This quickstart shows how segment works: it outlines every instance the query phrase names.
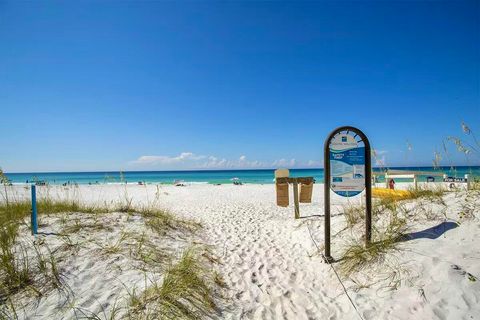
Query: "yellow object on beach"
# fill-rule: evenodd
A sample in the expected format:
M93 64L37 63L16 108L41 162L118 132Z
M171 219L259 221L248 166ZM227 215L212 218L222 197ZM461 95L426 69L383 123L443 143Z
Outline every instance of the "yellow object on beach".
M391 198L401 200L401 199L405 199L410 197L410 191L406 190L397 190L382 188L373 188L372 191L372 195L373 197L382 198Z

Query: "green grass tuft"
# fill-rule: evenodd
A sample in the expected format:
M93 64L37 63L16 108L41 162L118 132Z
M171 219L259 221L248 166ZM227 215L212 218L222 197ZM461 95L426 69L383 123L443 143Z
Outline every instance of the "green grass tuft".
M200 255L192 249L185 251L181 259L167 270L164 276L161 284L155 282L149 287L139 296L135 295L135 298L131 300L131 317L134 318L144 316L148 319L150 313L161 319L197 319L202 318L202 315L211 315L215 309L215 305L213 293L211 286L212 276L200 259Z
M387 226L382 232L377 229L374 229L372 242L369 246L365 247L354 240L351 245L346 249L340 262L340 270L343 275L348 276L353 273L357 272L370 266L373 264L382 262L386 254L390 251L396 249L400 240L404 238L404 234L407 229L406 219L398 216L396 212L391 212Z
M61 271L54 256L44 242L38 241L32 243L18 238L19 227L23 225L28 226L28 219L31 213L31 203L26 201L0 203L0 306L5 304L15 294L20 291L29 290L40 296L53 288L62 289ZM171 319L183 318L196 319L203 313L208 314L215 306L210 285L214 284L213 277L200 261L204 257L189 249L182 257L179 262L169 268L164 275L161 285L155 284L142 293L131 307L138 316L143 314L142 306L151 305L160 311L154 313L155 317ZM48 199L38 199L37 206L39 218L43 215L78 213L100 214L114 212L139 213L145 220L145 224L161 236L168 235L171 231L194 232L202 226L198 223L179 218L167 211L155 208L145 209L135 209L130 202L116 206L88 206L76 201L53 200ZM134 259L140 261L145 268L153 266L164 270L164 263L169 263L169 255L142 236L136 243L138 250L135 255L135 244L129 250ZM94 215L89 219L70 218L61 214L58 221L63 225L63 233L79 232L85 229L103 229L110 228L97 221L98 216ZM129 245L123 245L128 234L123 232L117 242L105 244L102 248L105 254L117 254ZM11 308L0 308L0 316L12 312ZM67 242L64 247L68 248L74 245ZM68 239L68 235L60 235ZM33 250L26 249L33 246Z
M0 226L0 303L5 300L13 294L23 289L29 288L38 296L50 288L59 288L61 284L60 272L53 254L52 253L43 243L25 243L17 241L17 231L12 223ZM27 247L33 248L34 254L28 254ZM47 250L41 250L44 246Z
M27 286L31 284L33 280L33 276L27 255L23 247L14 247L17 236L17 228L12 224L7 224L0 227L0 302L6 298L9 294Z
M343 206L343 212L347 225L348 228L352 228L358 223L365 220L365 215L366 207L363 205L357 205L347 204Z
M186 231L193 232L201 228L201 224L193 221L178 218L174 215L168 211L164 210L154 209L146 209L138 211L146 220L146 225L156 232L161 235L165 235L169 230L173 230Z
M423 186L418 186L417 188L411 187L407 190L409 191L408 196L404 199L406 200L424 198L431 200L441 200L447 191L444 188L440 187L434 187L434 188Z
M55 200L47 199L42 199L37 201L37 209L38 215L45 214L51 214L72 212L93 213L103 213L112 212L108 209L109 208L83 205L76 201ZM15 222L17 223L30 216L31 212L31 202L27 201L19 201L21 202L0 203L0 226L10 222Z

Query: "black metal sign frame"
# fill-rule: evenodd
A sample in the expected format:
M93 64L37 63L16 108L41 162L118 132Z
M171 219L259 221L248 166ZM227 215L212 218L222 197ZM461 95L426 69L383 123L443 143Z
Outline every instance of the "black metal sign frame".
M361 139L357 142L363 142L365 149L365 177L366 199L366 218L365 241L365 245L368 246L371 242L371 213L372 209L371 192L372 179L371 176L372 173L371 168L371 149L369 141L365 134L360 130L354 127L348 126L341 126L332 131L325 141L324 148L324 201L325 223L325 252L324 257L327 263L330 263L334 261L331 255L330 246L330 219L331 215L330 210L330 198L331 176L330 153L330 144L332 139L338 134L345 131L347 135L350 131L355 134L355 139L357 136Z

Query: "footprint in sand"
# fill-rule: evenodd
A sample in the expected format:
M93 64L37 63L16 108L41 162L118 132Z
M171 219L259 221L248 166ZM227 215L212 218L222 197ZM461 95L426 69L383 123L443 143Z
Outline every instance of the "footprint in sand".
M466 271L461 267L457 265L451 265L451 267L454 271L455 272L462 276L465 276L469 281L473 282L477 282L478 278L472 274Z

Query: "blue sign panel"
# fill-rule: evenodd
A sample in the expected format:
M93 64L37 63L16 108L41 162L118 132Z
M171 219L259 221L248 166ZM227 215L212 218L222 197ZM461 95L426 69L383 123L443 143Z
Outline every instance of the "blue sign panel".
M352 135L343 134L335 137L330 143L330 151L329 155L331 166L331 189L338 195L346 197L351 197L360 194L365 188L365 147L358 147L358 144Z

